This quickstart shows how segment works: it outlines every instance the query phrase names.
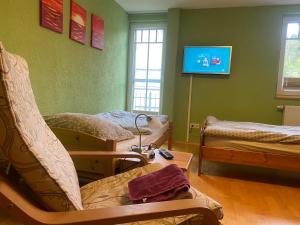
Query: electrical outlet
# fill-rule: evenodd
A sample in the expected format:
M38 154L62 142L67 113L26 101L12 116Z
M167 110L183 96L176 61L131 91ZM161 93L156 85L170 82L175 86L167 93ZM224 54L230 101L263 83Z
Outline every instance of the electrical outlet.
M200 124L196 123L190 123L190 129L200 129Z

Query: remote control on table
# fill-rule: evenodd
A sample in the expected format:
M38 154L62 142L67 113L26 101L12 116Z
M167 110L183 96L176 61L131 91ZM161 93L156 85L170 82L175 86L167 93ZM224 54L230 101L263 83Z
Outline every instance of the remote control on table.
M168 151L164 149L159 149L159 154L162 155L165 159L170 160L174 158L174 156Z

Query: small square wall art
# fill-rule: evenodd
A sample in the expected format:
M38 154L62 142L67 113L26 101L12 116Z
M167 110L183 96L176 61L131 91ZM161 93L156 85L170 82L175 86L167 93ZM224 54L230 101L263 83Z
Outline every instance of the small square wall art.
M82 44L85 44L86 42L86 27L87 15L87 11L82 7L72 0L71 1L71 9L70 28L70 39L71 39L78 42Z
M102 50L104 49L104 22L102 18L93 14L92 15L92 20L91 18L92 24L92 29L91 27L92 32L91 37L91 45L92 47L97 49Z
M40 24L41 26L49 29L56 32L61 33L63 32L63 0L40 0Z

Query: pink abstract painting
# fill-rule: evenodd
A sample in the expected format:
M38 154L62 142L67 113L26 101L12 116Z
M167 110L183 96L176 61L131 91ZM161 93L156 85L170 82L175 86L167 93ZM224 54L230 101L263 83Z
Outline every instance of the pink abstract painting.
M63 32L63 0L40 0L40 24L41 26L49 29L56 32L61 33Z
M91 18L92 23L92 27L91 42L91 46L94 48L102 50L104 49L104 22L102 18L93 14L92 15L92 20Z
M86 42L86 27L87 15L87 11L79 5L72 0L71 1L71 10L70 29L70 39L71 39L78 42L82 44L85 44Z

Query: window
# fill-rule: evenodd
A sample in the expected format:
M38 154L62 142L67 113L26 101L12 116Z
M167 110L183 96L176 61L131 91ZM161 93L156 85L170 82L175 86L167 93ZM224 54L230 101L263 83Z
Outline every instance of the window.
M278 97L295 98L300 98L300 36L299 32L300 24L300 16L295 17L284 17L283 24L282 39L282 43L280 61L279 77L278 84L277 93Z
M129 110L133 111L153 113L159 113L161 110L162 91L161 90L163 78L164 53L165 47L164 45L165 41L165 25L133 25L131 28L131 43L129 69L129 81L128 106Z

